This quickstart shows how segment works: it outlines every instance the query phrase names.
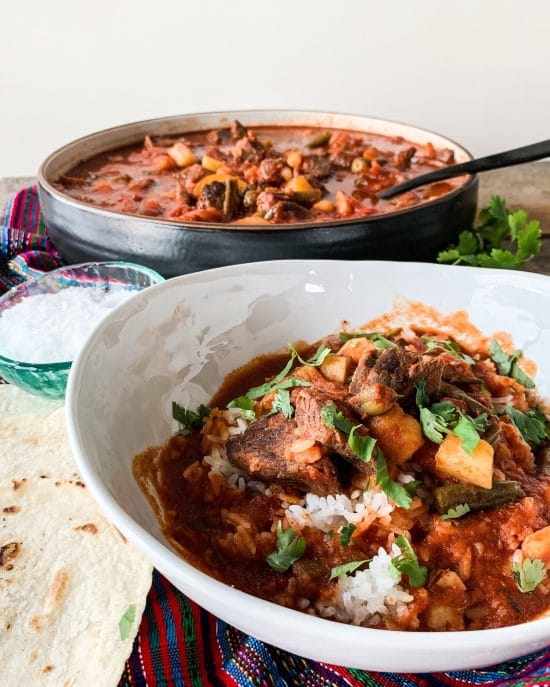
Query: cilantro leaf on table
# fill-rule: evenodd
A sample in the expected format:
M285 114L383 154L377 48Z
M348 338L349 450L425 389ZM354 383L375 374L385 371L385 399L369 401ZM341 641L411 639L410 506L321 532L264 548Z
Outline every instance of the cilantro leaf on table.
M450 508L446 513L441 516L441 520L447 520L460 518L470 512L471 508L468 504L464 503L465 504L457 504L454 508Z
M407 538L400 534L394 541L401 550L400 554L393 558L390 565L398 573L406 575L411 586L417 588L422 586L426 583L428 572L427 567L419 565L417 556Z
M522 351L518 349L512 354L505 353L497 339L493 339L490 344L489 348L491 357L493 361L497 366L499 374L511 377L527 388L535 388L534 382L519 366L517 362L522 356Z
M130 604L127 609L122 616L119 622L119 631L121 640L125 640L129 638L131 633L131 629L135 619L135 604Z
M519 590L523 593L528 593L534 591L546 576L546 569L544 563L541 559L535 559L525 558L522 563L513 563L512 572Z
M490 200L487 207L482 209L479 214L479 225L471 230L465 230L459 235L457 244L449 246L446 250L440 252L437 257L437 262L457 265L461 264L493 268L517 269L539 254L541 247L541 234L540 223L536 220L529 220L527 213L523 210L509 211L503 198L494 195Z
M194 411L185 408L176 402L172 402L172 413L173 417L180 425L180 434L186 435L190 434L193 430L201 429L204 423L205 419L211 412L210 408L202 404Z
M364 564L368 562L368 559L364 559L362 560L352 561L332 568L330 578L330 580L337 578L341 576L355 571Z
M303 537L299 537L291 528L283 531L281 519L277 525L277 550L271 553L266 559L268 564L275 570L280 573L286 572L291 565L302 557L306 549L306 541Z
M549 427L544 414L539 409L529 409L526 414L507 404L504 409L504 414L508 415L526 443L531 443L537 446L544 440L550 437Z

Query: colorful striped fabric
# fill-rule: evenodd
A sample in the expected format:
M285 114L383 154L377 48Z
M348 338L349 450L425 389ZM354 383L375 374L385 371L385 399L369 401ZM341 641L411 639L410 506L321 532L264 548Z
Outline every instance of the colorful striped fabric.
M481 670L446 673L411 675L360 671L307 660L280 650L243 633L205 611L172 586L165 578L155 571L144 615L133 648L118 687L377 687L468 687L475 685L494 687L550 687L550 649L497 666ZM10 201L1 227L0 260L0 291L23 280L36 271L52 269L60 264L62 259L45 235L40 216L37 193L34 187L20 191Z

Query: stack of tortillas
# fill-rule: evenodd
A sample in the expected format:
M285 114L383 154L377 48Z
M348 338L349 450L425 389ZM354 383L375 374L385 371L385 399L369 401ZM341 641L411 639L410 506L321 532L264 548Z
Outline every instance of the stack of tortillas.
M102 515L76 471L67 438L63 408L57 403L38 399L7 385L0 385L0 686L5 687L40 687L44 685L59 687L109 687L118 683L138 629L151 579L151 566Z

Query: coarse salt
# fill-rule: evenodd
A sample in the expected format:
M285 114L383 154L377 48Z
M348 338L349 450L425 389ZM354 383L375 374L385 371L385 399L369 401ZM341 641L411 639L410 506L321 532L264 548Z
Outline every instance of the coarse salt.
M100 287L85 287L71 286L54 293L29 296L3 312L0 318L0 355L21 362L44 363L72 361L77 355L91 331L108 312L135 294L135 290L118 289L106 290Z

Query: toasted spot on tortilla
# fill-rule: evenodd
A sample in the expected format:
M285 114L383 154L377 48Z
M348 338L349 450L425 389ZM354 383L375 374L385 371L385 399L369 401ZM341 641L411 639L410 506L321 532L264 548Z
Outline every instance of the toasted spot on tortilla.
M97 526L93 523L88 523L72 528L77 531L80 530L94 535L97 534L98 530Z
M16 558L20 551L20 542L12 542L0 547L0 567L5 567L7 571L13 569L12 561Z
M69 580L69 576L66 570L60 569L55 573L46 595L44 607L45 613L49 613L60 601L68 585Z
M42 672L45 673L51 672L54 668L54 666L50 664L48 664L43 668Z
M23 484L23 483L27 481L26 478L22 478L24 479L18 480L12 479L13 491L18 490Z
M3 512L9 514L13 514L17 513L21 510L19 506L15 505L7 507L3 507Z

